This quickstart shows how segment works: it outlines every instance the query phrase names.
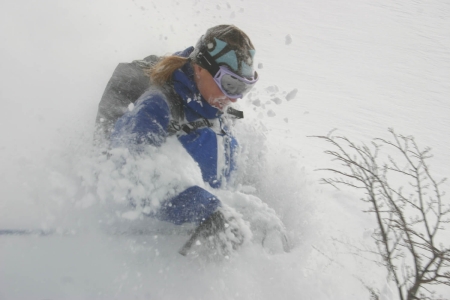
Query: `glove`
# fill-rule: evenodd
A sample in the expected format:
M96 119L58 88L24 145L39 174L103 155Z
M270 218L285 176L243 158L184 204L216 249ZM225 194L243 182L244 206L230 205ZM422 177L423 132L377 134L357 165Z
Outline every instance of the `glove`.
M239 223L235 216L229 214L223 210L220 209L215 212L206 220L198 226L190 238L179 251L180 254L186 256L191 251L206 252L210 255L228 256L232 252L238 249L243 243L245 239L245 235L240 229Z

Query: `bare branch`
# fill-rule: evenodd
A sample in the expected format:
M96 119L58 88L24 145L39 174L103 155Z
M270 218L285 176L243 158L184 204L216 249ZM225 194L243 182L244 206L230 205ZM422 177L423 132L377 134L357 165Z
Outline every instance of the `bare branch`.
M374 139L369 146L355 144L346 137L332 136L331 131L328 136L315 136L331 144L334 149L324 152L332 157L332 160L340 163L341 168L325 168L319 170L333 173L341 177L324 179L321 181L337 188L342 185L364 191L365 196L361 199L370 206L364 211L375 215L378 227L373 234L378 253L388 271L389 276L396 283L399 299L425 299L433 297L433 292L426 287L438 284L450 285L450 248L436 245L436 240L443 240L443 232L450 221L450 205L444 202L444 193L439 189L445 179L438 181L432 176L427 160L432 157L430 148L420 149L413 137L396 134L393 129L389 129L392 139L388 140L379 138ZM403 186L396 186L397 182L391 179L400 177L408 182ZM381 150L390 151L387 157L383 162Z

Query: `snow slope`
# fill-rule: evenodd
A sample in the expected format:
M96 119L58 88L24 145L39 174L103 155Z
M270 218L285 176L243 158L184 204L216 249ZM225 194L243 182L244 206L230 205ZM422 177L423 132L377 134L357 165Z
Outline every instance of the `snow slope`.
M445 1L409 2L381 0L317 1L295 0L265 1L248 0L210 1L106 1L19 1L3 0L0 4L0 55L3 59L0 71L1 126L0 131L0 228L58 230L50 236L0 236L0 299L369 299L365 284L378 289L386 299L396 299L385 281L385 271L370 262L353 256L346 244L371 245L370 234L374 227L371 216L363 213L364 207L352 191L336 191L317 183L321 175L313 170L331 164L323 152L327 146L309 135L324 135L337 127L339 133L364 142L374 137L387 137L387 127L394 127L397 132L414 135L420 145L433 147L432 169L438 178L448 176L450 161L448 135L450 131L450 5ZM90 144L97 105L107 81L117 63L156 54L169 53L192 45L207 28L220 23L234 23L248 33L257 49L260 78L258 87L238 105L245 110L246 118L236 129L246 147L242 158L248 162L239 175L246 185L239 193L254 192L278 214L285 224L294 247L291 253L273 253L257 245L249 245L226 261L208 261L181 257L177 251L187 237L183 233L149 232L139 233L139 229L157 226L150 221L126 214L122 202L102 202L96 193L94 172L107 170L91 152ZM445 298L450 298L450 290L439 290ZM198 176L192 166L192 179Z

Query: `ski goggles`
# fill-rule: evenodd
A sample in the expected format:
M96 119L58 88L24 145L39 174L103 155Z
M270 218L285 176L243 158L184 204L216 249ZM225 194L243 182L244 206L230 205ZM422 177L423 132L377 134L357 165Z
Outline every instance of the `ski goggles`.
M226 96L233 99L243 98L243 97L254 85L258 80L258 75L256 71L254 76L251 80L244 77L238 75L229 70L226 66L219 66L211 56L205 48L205 46L203 46L197 55L197 59L206 70L212 75L214 80L220 89L224 94Z
M252 79L248 79L244 77L239 76L232 72L225 66L220 66L218 71L213 76L214 80L224 95L230 98L235 99L242 98L245 94L249 92L254 85L258 80L257 72L255 72L255 77Z

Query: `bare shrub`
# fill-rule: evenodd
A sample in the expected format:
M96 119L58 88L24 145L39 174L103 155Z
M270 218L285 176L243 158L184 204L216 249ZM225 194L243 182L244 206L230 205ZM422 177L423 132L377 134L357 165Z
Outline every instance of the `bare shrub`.
M450 285L450 260L449 235L444 228L450 221L450 205L444 202L445 193L439 189L445 180L437 181L430 172L428 160L431 156L429 147L421 151L413 137L399 135L390 129L392 136L390 140L377 138L372 141L370 146L356 144L347 138L339 136L317 136L332 145L333 149L325 152L340 163L341 167L322 169L333 173L337 177L323 179L323 182L337 187L343 185L364 191L363 201L370 207L367 211L375 216L378 227L373 234L377 249L377 254L388 271L388 277L396 283L399 299L435 299L436 295L431 288L432 285Z

